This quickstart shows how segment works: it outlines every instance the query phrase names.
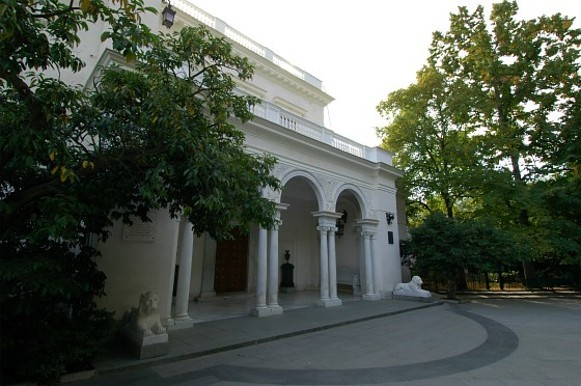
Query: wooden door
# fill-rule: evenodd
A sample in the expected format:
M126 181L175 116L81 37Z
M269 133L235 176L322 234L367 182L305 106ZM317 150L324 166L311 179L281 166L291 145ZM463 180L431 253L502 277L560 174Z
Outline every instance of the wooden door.
M238 232L233 240L223 241L217 243L216 257L215 276L214 288L216 292L222 292L245 291L247 287L248 236Z

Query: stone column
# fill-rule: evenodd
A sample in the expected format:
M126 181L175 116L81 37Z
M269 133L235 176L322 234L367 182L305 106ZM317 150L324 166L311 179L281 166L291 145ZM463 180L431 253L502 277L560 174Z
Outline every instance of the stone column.
M380 283L381 285L380 269L380 265L379 256L377 249L378 248L377 244L377 240L376 233L371 234L371 246L373 273L374 293L381 299Z
M256 294L256 306L250 311L250 315L259 317L264 315L267 310L266 301L267 277L267 230L261 227L260 226L258 237L257 275Z
M364 239L364 250L365 272L365 277L366 281L365 286L365 292L363 296L363 300L378 300L379 296L374 293L374 285L373 281L374 277L373 270L372 258L371 249L371 240L372 232L367 231L363 231L362 235Z
M168 328L170 328L174 325L172 305L173 301L173 292L175 277L175 267L178 261L177 257L178 253L178 249L180 234L180 226L181 222L180 219L172 219L172 225L174 237L173 237L170 266L170 278L168 281L168 286L166 292L166 300L168 305L165 309L164 313L160 315L162 323Z
M278 226L275 225L270 231L269 234L268 271L268 285L267 306L269 307L272 314L282 314L282 308L278 303L278 274L279 270L278 247Z
M329 299L329 274L328 247L328 243L327 234L330 227L324 226L320 226L316 228L320 233L320 300L319 302L326 305Z
M204 238L203 261L202 283L202 287L200 297L214 297L216 294L214 289L215 277L216 254L217 246L217 242L208 235L207 234L203 236Z
M337 279L336 266L335 237L336 223L337 219L341 217L342 214L328 211L321 211L319 212L313 212L313 216L318 219L318 225L317 229L319 233L320 249L320 299L317 304L326 307L336 306L342 304L341 300L337 297Z
M175 304L174 329L193 327L193 322L188 313L189 298L190 288L194 238L192 224L186 220L184 218L180 225L180 240L179 267L176 298Z
M259 228L256 288L257 288L256 299L257 297L256 306L250 312L251 316L259 317L283 314L283 309L278 303L278 246L279 242L278 237L278 225L274 225L270 232L263 228ZM281 211L287 209L289 205L282 203L277 203L276 220L280 225Z
M328 233L329 255L329 276L330 298L331 300L336 302L337 301L341 302L337 295L337 277L336 260L335 237L335 232L336 228L332 227Z

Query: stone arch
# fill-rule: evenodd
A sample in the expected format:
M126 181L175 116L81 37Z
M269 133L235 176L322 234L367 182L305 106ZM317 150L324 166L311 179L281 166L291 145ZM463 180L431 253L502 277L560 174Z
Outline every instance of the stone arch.
M362 218L369 217L370 209L370 204L368 203L364 193L360 188L350 183L346 183L339 186L337 190L334 192L333 199L335 210L339 198L342 193L348 191L354 196L361 211Z
M305 170L293 169L294 170L289 170L282 176L278 176L282 186L284 187L288 182L294 178L303 178L311 187L316 197L317 203L319 210L323 210L325 201L324 195L324 191L323 187L321 183L314 175L309 172ZM278 198L279 203L283 193L279 191Z
M351 183L345 182L338 185L332 194L333 202L333 211L346 214L343 224L343 228L338 231L339 238L336 241L336 255L337 281L344 291L346 286L351 283L352 292L354 296L362 296L367 282L365 275L366 270L364 257L363 240L361 237L361 228L359 225L360 221L369 217L370 207L370 199L365 190Z

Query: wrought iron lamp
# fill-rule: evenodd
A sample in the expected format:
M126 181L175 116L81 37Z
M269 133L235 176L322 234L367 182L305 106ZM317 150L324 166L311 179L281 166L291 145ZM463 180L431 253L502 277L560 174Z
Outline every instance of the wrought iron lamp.
M337 230L336 230L335 234L340 237L343 236L344 232L344 227L347 221L347 217L348 217L347 213L344 209L342 216L336 220L336 226Z
M395 217L395 214L390 212L386 212L386 220L388 225L391 225Z
M171 7L171 4L168 0L168 4L162 11L162 25L167 26L165 27L170 28L173 26L175 18L176 11Z

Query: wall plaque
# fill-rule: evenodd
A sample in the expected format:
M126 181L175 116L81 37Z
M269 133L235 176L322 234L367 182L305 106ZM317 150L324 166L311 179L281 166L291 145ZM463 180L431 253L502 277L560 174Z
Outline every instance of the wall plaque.
M148 241L152 242L155 241L157 232L157 221L155 216L149 215L151 222L143 222L138 218L132 217L131 220L133 223L133 225L125 224L123 226L122 239L128 241Z

